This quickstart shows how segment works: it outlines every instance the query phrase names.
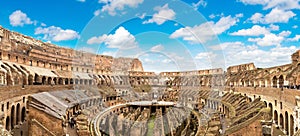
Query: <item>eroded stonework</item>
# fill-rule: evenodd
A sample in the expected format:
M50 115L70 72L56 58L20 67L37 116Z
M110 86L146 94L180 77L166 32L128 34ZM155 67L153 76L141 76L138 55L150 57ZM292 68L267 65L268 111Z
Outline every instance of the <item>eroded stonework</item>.
M0 101L1 106L0 115L0 133L7 135L63 135L67 134L74 135L94 135L100 133L114 135L118 132L123 134L140 135L138 134L169 135L241 135L247 133L248 128L256 131L251 134L277 135L281 134L292 135L298 131L300 116L299 93L296 89L300 89L300 50L291 55L291 64L267 68L258 68L252 63L228 67L225 73L221 68L213 69L189 71L153 73L144 71L141 61L136 58L114 58L110 56L92 54L62 47L36 40L32 38L0 27ZM124 106L129 102L152 101L154 106L157 101L174 102L179 109L167 107L154 108L150 105L142 109L135 106ZM134 124L118 120L123 118L128 119ZM105 120L104 124L93 123ZM152 120L152 117L162 117ZM180 118L187 115L186 119Z

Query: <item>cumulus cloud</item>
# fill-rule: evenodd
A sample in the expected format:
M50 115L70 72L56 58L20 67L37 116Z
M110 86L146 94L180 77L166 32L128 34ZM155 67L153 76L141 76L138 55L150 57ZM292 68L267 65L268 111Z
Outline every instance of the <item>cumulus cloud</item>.
M24 13L20 10L17 10L13 12L9 17L10 24L13 26L24 26L26 24L33 24L34 22L35 21L31 21L31 19L27 16L28 15Z
M299 41L300 37L300 35L295 35L295 37L287 39L289 40L287 41Z
M159 52L163 50L164 48L164 46L160 44L159 44L155 46L153 46L150 50L153 52Z
M94 11L93 15L94 13L94 16L98 16L100 14L101 10L99 9L95 11Z
M196 3L192 3L193 8L196 10L200 7L200 6L205 7L207 6L207 2L204 0L200 0Z
M297 15L295 13L291 11L287 11L276 8L275 8L271 10L271 12L264 16L260 13L255 13L255 14L251 16L249 20L250 20L254 23L262 23L266 24L277 23L286 23L292 18Z
M65 30L59 27L53 26L49 26L51 27L39 27L35 29L35 35L43 35L43 39L57 42L61 41L72 40L79 38L79 36L78 32L75 31L70 29L65 29Z
M264 7L265 11L266 9L277 8L286 10L291 9L300 9L299 0L237 0L240 2L244 3L246 5L261 5Z
M239 17L233 17L229 15L230 16L224 17L223 17L217 22L210 21L199 25L196 25L192 27L188 26L177 30L170 35L170 38L184 38L182 39L193 43L204 43L212 39L216 35L218 35L226 31L236 24L239 20Z
M215 56L217 55L212 52L200 52L202 53L198 53L195 57L195 59L214 59L212 58L217 57Z
M277 46L276 46L268 50L264 50L255 45L245 45L244 43L240 42L226 42L224 43L219 44L221 45L212 46L211 49L216 50L221 50L223 51L226 62L226 66L228 67L228 66L240 64L253 62L259 67L267 67L285 64L290 63L291 59L290 60L290 55L296 51L298 49L294 46L287 47Z
M266 34L270 33L268 29L264 27L262 27L258 25L255 25L251 28L247 29L243 29L239 30L236 32L230 33L230 35L239 36L257 36Z
M105 4L102 8L101 11L104 12L108 12L110 15L115 16L116 14L116 10L122 11L126 6L133 8L137 7L139 4L143 3L143 0L100 0L97 2Z
M160 25L167 21L167 20L171 20L175 19L176 12L175 14L174 10L170 9L168 6L168 4L165 4L165 5L161 7L159 6L154 8L155 12L156 11L158 12L154 14L152 18L148 20L143 22L143 24L154 23L158 24L159 25Z
M105 34L101 36L97 37L95 36L91 38L86 42L89 44L100 44L104 43L109 48L126 49L134 48L138 46L138 45L134 36L127 30L123 27L121 26L116 30L114 34L108 34L110 35Z
M275 46L280 46L282 41L284 41L286 37L290 35L292 33L289 31L284 31L282 32L277 35L272 33L266 34L265 33L264 37L260 38L249 38L248 41L253 42L254 42L258 45L263 46L272 46L277 45Z

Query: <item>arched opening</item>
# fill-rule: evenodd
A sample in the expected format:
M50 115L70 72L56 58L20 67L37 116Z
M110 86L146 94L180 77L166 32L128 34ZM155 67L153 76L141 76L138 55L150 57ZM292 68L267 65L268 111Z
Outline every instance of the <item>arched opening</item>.
M282 88L284 84L284 79L282 75L281 75L278 80L279 80L279 88Z
M74 84L74 83L73 79L70 79L70 84Z
M65 80L65 85L68 85L69 83L69 79L67 77Z
M274 112L274 118L275 124L279 125L278 124L278 114L276 110Z
M269 103L269 107L271 112L270 113L272 118L273 116L273 108L272 103Z
M21 113L21 121L24 122L25 120L26 115L26 111L25 107L23 107Z
M18 102L16 109L16 123L19 124L20 120L20 104Z
M275 88L277 88L277 77L275 75L272 80L273 86Z
M10 130L10 117L8 115L6 118L6 125L5 126L6 130Z
M75 79L75 84L78 84L78 79Z
M44 75L42 78L42 84L45 85L46 83L46 77Z
M94 83L92 81L94 80L89 80L89 85L92 85Z
M88 84L88 80L86 78L84 81L84 85L87 85Z
M53 80L55 86L56 84L57 86L57 80L56 76Z
M80 79L80 83L82 86L83 82L83 79Z
M282 114L280 114L280 124L281 128L284 128L284 119Z
M34 79L34 83L35 85L39 85L40 84L39 75L35 74Z
M15 115L15 106L13 105L11 109L11 117L10 115L11 119L11 129L13 129L15 124L14 122L15 120L14 121Z
M51 85L52 83L52 78L50 77L48 77L48 85Z
M59 85L62 85L63 83L63 79L61 78L60 77L58 81Z
M28 78L28 83L29 85L33 85L33 75L29 75Z
M267 103L268 102L264 101L265 107L268 107ZM260 96L259 95L259 97L260 97Z
M294 119L292 115L290 115L290 135L294 135Z
M285 124L284 128L286 132L287 136L289 133L289 128L288 130L289 126L288 117L289 117L287 111L285 113L285 120L284 124Z

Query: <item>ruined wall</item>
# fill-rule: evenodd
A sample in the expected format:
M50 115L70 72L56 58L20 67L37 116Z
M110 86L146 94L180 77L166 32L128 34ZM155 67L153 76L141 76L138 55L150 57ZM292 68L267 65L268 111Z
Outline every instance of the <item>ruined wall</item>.
M29 135L32 136L53 136L53 134L54 134L59 136L64 135L62 124L62 121L59 119L53 117L42 111L38 110L35 108L29 106L29 113L28 117L29 123Z
M256 120L256 121L241 129L236 132L233 133L228 135L229 136L261 136L262 134L262 126L260 120Z

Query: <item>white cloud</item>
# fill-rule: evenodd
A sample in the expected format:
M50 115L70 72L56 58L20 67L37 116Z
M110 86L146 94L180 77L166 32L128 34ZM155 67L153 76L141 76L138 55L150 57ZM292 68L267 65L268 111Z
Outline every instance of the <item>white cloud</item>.
M295 35L295 37L287 39L289 40L287 41L299 41L300 37L300 35Z
M258 45L263 46L275 46L273 45L279 46L282 44L280 43L286 39L284 38L288 36L292 33L288 31L284 31L282 32L281 33L277 35L272 33L266 34L265 34L263 38L249 38L248 41L253 42L254 42Z
M255 25L251 28L247 29L243 29L239 30L236 32L230 33L230 35L241 36L257 36L266 34L270 33L268 29L264 27L262 27L258 25Z
M238 0L238 1L243 3L247 5L258 5L258 4L262 5L266 4L269 0Z
M206 7L207 6L207 2L204 0L200 0L196 3L192 3L193 8L196 10L200 7L198 6Z
M286 10L291 9L300 9L299 0L237 0L247 5L262 5L264 7L265 11L266 9L277 8Z
M295 26L291 27L295 29L298 28L298 25L294 25Z
M204 43L210 40L216 35L218 35L226 31L231 27L236 24L239 20L238 17L231 17L230 15L226 17L223 17L217 22L210 21L202 24L191 27L189 26L182 28L179 29L174 32L170 35L170 38L184 38L182 39L193 43Z
M76 0L79 2L86 2L86 0Z
M135 15L141 19L144 19L146 15L146 13L141 13L143 14L137 14Z
M24 26L26 24L32 24L35 22L31 21L31 20L27 15L20 10L18 10L14 11L9 17L10 23L12 26Z
M200 52L202 53L198 53L195 57L195 59L214 59L216 56L217 55L212 52Z
M53 26L49 26L51 27L42 28L44 27L39 27L35 29L35 33L33 34L37 35L41 35L40 34L44 35L43 39L53 41L60 42L58 41L73 40L79 38L79 36L78 32L75 31L70 29L65 29L65 30L59 27Z
M250 17L250 20L254 23L264 22L263 21L263 15L260 13L256 13Z
M155 12L156 11L158 12L154 14L152 18L148 20L143 22L143 24L151 23L155 23L159 25L160 25L167 21L167 20L171 20L175 19L175 17L176 13L171 9L168 6L168 4L165 4L165 5L161 7L159 6L154 8Z
M210 14L209 17L211 19L213 19L217 17L224 17L224 13L220 13L222 14ZM244 14L239 14L242 15Z
M271 12L264 16L260 13L255 13L255 14L251 16L249 20L250 20L254 23L262 23L266 24L277 23L288 23L289 20L295 16L297 15L295 13L291 11L287 11L276 8L275 8L271 10Z
M117 52L109 51L105 51L101 54L109 56L113 56L114 57L116 53Z
M94 13L94 16L98 16L100 14L101 10L99 9L95 11L94 11L93 15Z
M216 46L212 46L211 49L216 50L223 50L224 56L226 61L226 65L227 67L233 65L242 64L247 63L254 62L255 65L259 67L268 67L285 64L290 63L290 55L296 51L298 49L294 46L287 47L275 46L275 47L268 50L263 50L258 47L259 46L253 45L248 45L248 46L241 42L227 42Z
M279 26L278 25L274 25L272 23L269 27L269 30L274 31L278 31L279 30Z
M173 61L169 59L164 59L163 61L162 59L162 63L171 63Z
M137 43L134 36L127 30L123 27L119 27L115 32L114 34L108 34L110 35L105 34L101 36L97 37L95 36L91 38L86 42L89 44L100 44L104 43L108 48L112 48L125 49L133 48L137 47L138 44Z
M164 46L160 44L159 44L155 46L153 46L150 50L153 52L159 52L163 50L164 48Z
M138 6L139 4L143 3L143 0L99 0L99 3L103 3L106 4L102 7L101 11L103 12L107 12L111 15L113 16L116 15L116 10L122 11L126 6L134 8Z

